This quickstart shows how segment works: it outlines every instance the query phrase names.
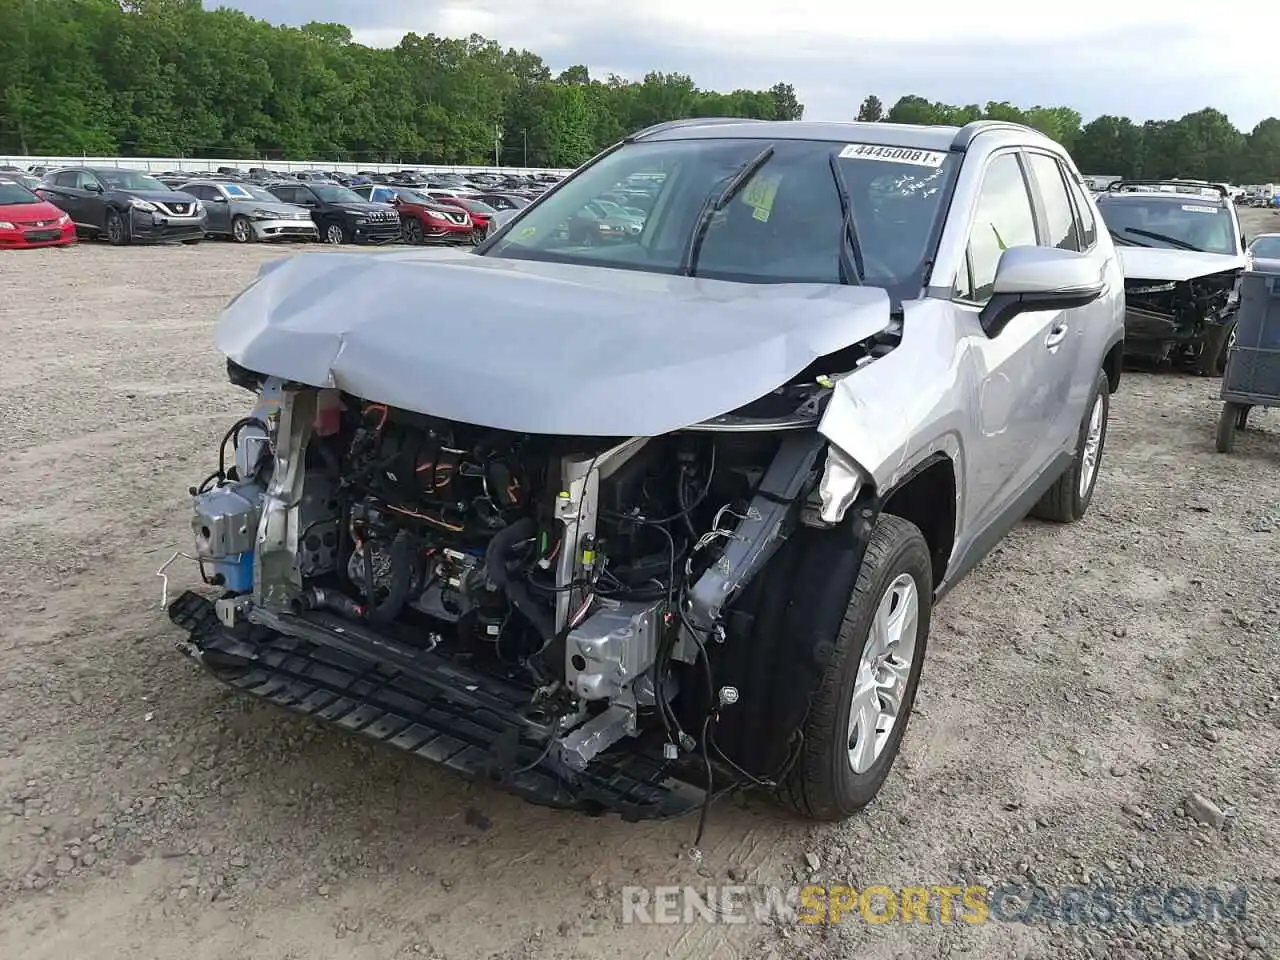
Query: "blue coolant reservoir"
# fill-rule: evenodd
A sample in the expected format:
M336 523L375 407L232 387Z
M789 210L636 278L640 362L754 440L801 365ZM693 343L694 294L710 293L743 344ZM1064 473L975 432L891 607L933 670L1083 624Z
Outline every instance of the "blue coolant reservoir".
M252 551L208 562L211 568L211 576L216 579L221 577L221 584L225 589L237 593L244 593L253 590L253 574L254 556Z

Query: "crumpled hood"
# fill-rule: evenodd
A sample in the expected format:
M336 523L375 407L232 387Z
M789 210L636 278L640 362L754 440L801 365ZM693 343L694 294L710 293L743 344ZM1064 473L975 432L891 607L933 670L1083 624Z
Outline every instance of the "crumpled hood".
M1118 245L1117 249L1120 255L1125 279L1164 281L1183 281L1226 271L1244 269L1247 264L1245 255L1228 255L1193 251L1125 246Z
M451 251L414 251L393 254L307 253L264 265L255 282L227 305L216 333L217 348L246 369L321 387L336 387L365 399L451 420L528 433L610 436L655 436L730 412L786 383L818 358L867 338L889 323L889 296L879 288L818 284L756 285L602 268L503 259Z

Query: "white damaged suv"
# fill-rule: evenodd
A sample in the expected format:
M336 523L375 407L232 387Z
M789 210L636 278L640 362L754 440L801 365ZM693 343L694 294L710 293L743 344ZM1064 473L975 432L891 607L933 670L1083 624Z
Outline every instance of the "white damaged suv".
M807 818L843 819L875 797L897 754L922 674L933 605L1029 513L1063 523L1083 518L1095 490L1123 348L1123 284L1118 256L1074 165L1059 145L1023 125L981 121L962 128L695 119L655 126L610 148L527 207L474 251L302 254L269 264L227 307L216 335L232 380L254 394L246 416L227 429L218 466L194 491L192 526L204 583L168 605L194 656L233 686L544 803L640 818L681 814L740 784L771 788ZM586 203L623 191L638 231L566 230Z

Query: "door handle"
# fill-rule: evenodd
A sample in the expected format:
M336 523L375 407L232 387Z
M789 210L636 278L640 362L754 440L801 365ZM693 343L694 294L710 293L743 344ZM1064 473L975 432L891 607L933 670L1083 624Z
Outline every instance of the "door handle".
M1055 350L1065 340L1069 327L1065 324L1059 324L1054 326L1046 337L1044 342L1046 347L1051 350Z

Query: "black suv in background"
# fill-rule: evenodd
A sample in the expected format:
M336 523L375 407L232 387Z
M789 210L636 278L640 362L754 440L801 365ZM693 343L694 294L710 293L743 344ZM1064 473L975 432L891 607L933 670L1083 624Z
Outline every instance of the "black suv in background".
M332 244L359 242L384 243L398 241L401 236L400 216L396 209L388 204L368 202L348 188L337 184L319 183L274 184L265 187L282 201L307 207L318 229L321 241Z
M205 237L206 210L197 198L174 189L142 171L118 168L69 167L55 170L46 174L37 192L69 215L75 223L79 234L90 237L104 236L113 244L172 240L194 245Z

